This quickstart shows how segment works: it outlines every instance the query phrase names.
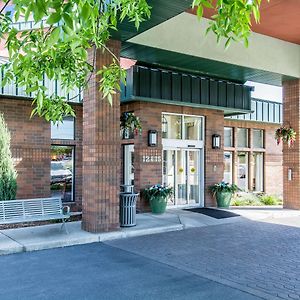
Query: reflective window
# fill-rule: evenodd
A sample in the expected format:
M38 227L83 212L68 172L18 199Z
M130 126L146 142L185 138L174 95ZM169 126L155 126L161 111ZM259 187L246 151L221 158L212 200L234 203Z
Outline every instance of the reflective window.
M51 197L61 197L63 202L68 202L73 201L73 170L74 165L73 156L74 148L70 146L51 146Z
M244 128L237 128L237 146L239 147L241 147L245 148L249 146L248 143L248 129Z
M130 144L132 145L124 145L124 185L134 185L134 145Z
M253 129L253 147L256 148L263 148L264 146L264 130L257 129Z
M69 139L73 140L74 138L74 118L72 117L65 117L62 122L55 124L52 121L51 124L51 139Z
M224 127L224 147L233 147L233 128L229 127Z
M238 164L237 177L237 184L240 189L244 191L248 191L248 153L246 152L238 152L237 160Z
M183 115L176 115L162 114L162 138L169 139L174 139L195 140L203 140L203 117Z
M162 136L163 138L172 139L182 139L182 117L178 115L170 115L164 114L162 117Z
M223 180L228 183L232 184L233 180L232 181L233 175L232 176L233 165L233 157L232 152L224 152L224 176Z
M263 171L264 162L263 157L263 153L253 153L253 168L252 172L253 176L252 183L252 187L253 191L260 192L261 192L264 190L263 186L264 182L263 177L264 172Z
M202 140L202 118L198 117L186 116L184 116L184 123L185 139L190 140Z

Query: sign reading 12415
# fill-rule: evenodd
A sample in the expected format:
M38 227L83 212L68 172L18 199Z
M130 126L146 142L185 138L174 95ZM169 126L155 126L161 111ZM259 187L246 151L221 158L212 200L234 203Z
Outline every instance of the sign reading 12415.
M142 157L142 161L145 163L152 163L161 162L161 156L159 155L143 155Z

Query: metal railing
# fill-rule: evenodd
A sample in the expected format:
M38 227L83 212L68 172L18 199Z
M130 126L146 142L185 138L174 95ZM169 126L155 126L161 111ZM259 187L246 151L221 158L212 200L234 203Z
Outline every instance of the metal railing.
M70 102L79 103L81 103L83 98L83 93L78 88L74 88L73 90L68 93L66 91L63 87L62 89L60 82L57 80L49 80L49 79L45 77L42 83L47 89L48 96L54 94L59 96L64 97ZM10 96L30 98L34 97L34 93L26 93L24 89L24 87L21 87L14 83L10 83L5 85L6 86L2 86L3 76L4 78L4 74L2 71L0 78L0 95L6 96Z
M240 120L253 121L271 123L282 123L283 121L282 108L282 103L280 103L272 101L265 100L252 98L251 101L251 107L252 113L250 114L238 115L229 117L225 117L227 118Z

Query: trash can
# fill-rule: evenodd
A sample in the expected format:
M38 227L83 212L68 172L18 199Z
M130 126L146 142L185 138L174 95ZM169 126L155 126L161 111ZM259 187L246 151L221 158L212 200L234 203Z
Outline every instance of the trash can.
M122 194L123 193L134 193L134 185L124 185L126 184L120 186Z
M122 192L124 193L120 193L120 226L123 227L131 227L136 225L136 202L139 195L138 193L126 193Z

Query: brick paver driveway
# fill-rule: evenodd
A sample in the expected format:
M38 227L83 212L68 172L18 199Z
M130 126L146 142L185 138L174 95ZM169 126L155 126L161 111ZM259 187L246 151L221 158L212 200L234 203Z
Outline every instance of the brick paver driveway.
M203 277L266 299L300 299L300 228L250 221L200 228L196 228L182 231L115 241L108 244L128 251Z

